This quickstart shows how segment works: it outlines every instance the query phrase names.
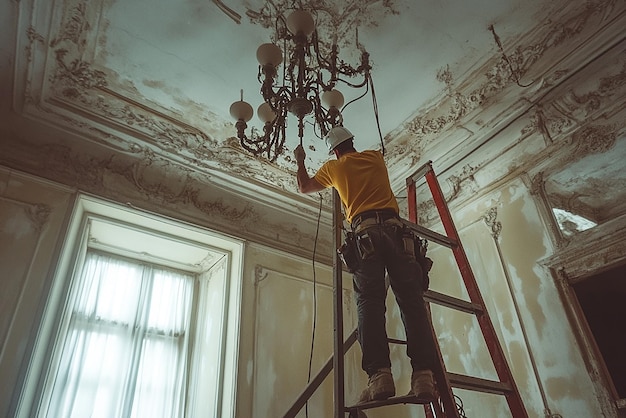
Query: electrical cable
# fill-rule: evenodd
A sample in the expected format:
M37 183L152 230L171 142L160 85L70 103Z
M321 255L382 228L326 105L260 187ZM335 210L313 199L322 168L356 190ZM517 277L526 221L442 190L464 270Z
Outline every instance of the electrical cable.
M317 312L317 303L316 280L315 260L319 231L322 209L323 198L321 193L319 193L319 199L320 197L318 216L313 251L312 259L313 281L313 311L312 332L310 354L308 369L308 374L307 383L310 383L311 378L313 354L316 330ZM308 418L308 399L305 405L305 417Z
M344 105L341 109L341 111L342 113L344 109L351 104L359 100L365 96L369 91L369 84L367 84L367 87L365 91L359 96L351 100L345 104Z
M455 395L454 396L456 405L458 413L461 418L467 418L463 406L463 402L461 398L459 396Z
M372 77L370 75L369 80L371 87L372 98L375 117L381 145L381 149L383 156L385 155L385 151L384 142L381 130L379 117L378 108L374 86Z
M340 111L342 111L349 105L354 102L364 97L371 90L372 101L373 105L374 113L375 118L380 141L382 154L385 155L385 150L384 141L380 125L380 120L375 90L373 82L373 78L368 74L366 82L367 87L365 92L361 95L345 104ZM351 85L345 81L344 83Z
M520 78L520 74L519 67L517 70L513 68L513 66L509 58L506 54L502 45L501 41L499 37L495 31L494 25L493 24L487 27L492 33L495 41L499 49L502 54L502 57L507 64L511 72L511 75L514 79L517 85L523 88L529 87L536 81L534 80L527 84L521 84Z

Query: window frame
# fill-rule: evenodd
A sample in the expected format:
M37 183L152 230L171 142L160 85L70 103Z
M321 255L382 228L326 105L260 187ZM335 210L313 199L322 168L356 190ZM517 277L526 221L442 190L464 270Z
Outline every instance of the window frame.
M88 224L92 218L121 225L158 236L165 240L202 248L220 255L212 267L220 263L225 275L217 289L223 298L223 307L220 313L218 352L219 370L216 389L215 415L234 418L236 399L236 379L238 371L239 336L242 295L243 241L195 225L134 208L129 205L123 206L114 202L84 194L78 194L68 225L62 238L63 243L49 290L45 296L45 305L34 342L33 353L29 362L17 409L16 418L29 417L40 407L44 386L43 377L47 375L52 364L52 354L65 307L65 298L71 285L71 279L80 271L88 244ZM196 266L185 270L197 275L202 280L211 280L209 269ZM147 262L164 265L176 269L181 269L180 263L159 263L147 254ZM185 398L185 417L192 400ZM192 319L196 316L198 304L194 301ZM195 347L195 331L190 337L190 345ZM192 328L201 326L196 318L192 322ZM195 361L197 355L193 352L189 354L190 361ZM193 385L194 381L188 379L187 386ZM187 395L195 392L188 388ZM128 256L117 252L113 252L118 255Z
M612 379L602 355L596 343L592 332L572 285L577 282L590 279L599 273L626 263L626 215L625 215L580 233L566 246L556 248L554 254L541 262L545 266L550 270L571 325L573 333L578 343L584 362L591 375L598 376L592 380L603 412L607 417L626 412L626 399L619 397L613 383Z

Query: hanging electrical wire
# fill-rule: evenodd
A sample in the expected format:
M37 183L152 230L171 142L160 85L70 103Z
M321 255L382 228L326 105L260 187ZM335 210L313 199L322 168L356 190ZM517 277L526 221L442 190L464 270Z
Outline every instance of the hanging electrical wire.
M380 120L378 110L377 100L372 77L369 77L369 83L371 87L373 106L379 136L381 145L381 151L384 156L385 154L385 150L383 136L381 130L380 124Z
M462 399L459 396L455 395L454 396L456 405L458 413L460 418L467 418L467 417L464 411Z
M312 332L308 372L307 383L310 383L312 370L312 363L316 330L317 314L317 302L315 261L319 230L321 217L323 198L321 192L319 195L320 200L318 214L312 259L313 281L313 309ZM305 405L305 416L308 418L308 399Z
M492 32L495 41L499 49L502 54L502 57L507 64L511 72L511 74L515 81L517 85L523 88L526 88L530 86L534 83L534 80L527 84L521 84L521 80L520 72L519 68L514 69L512 64L509 58L504 51L501 41L495 30L494 25L491 25L487 28Z

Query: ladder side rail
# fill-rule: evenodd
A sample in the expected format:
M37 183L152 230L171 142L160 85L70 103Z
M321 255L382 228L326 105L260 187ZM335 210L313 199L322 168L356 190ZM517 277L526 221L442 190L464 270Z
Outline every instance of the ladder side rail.
M345 414L344 367L344 362L343 343L344 339L343 332L343 288L342 271L343 265L337 250L340 248L342 239L341 234L342 221L341 210L341 203L339 195L336 189L333 189L333 226L334 246L335 250L333 256L333 305L334 327L334 354L333 358L334 378L334 418L344 418Z
M411 179L407 179L406 186L407 184L407 191L408 213L408 217L413 223L417 224L417 202L416 187L416 183Z
M319 371L310 381L289 409L283 416L283 418L294 418L327 377L333 369L334 359L334 355L333 353ZM343 351L342 355L346 354L350 348L354 345L357 340L357 328L355 328L345 341L343 347Z
M444 196L431 165L425 176L433 196L433 198L446 233L449 237L460 244L453 247L452 250L470 298L470 302L483 306L485 304L470 266L469 261L462 245ZM513 390L505 396L514 417L528 417L514 381L503 350L499 342L489 315L486 313L476 316L500 381L510 384Z
M447 373L432 320L430 305L427 303L428 320L430 325L431 335L437 358L438 363L433 371L437 384L437 391L440 398L431 403L435 411L435 416L440 417L455 418L459 417L450 383L448 380ZM417 203L416 184L412 177L407 180L407 188L408 210L409 219L413 224L417 225ZM432 412L426 404L424 408L427 417L432 417ZM430 167L430 162L422 167L420 171L426 166ZM443 404L443 410L441 405L439 401Z
M435 399L432 403L437 418L441 417L448 418L460 418L452 390L451 384L448 378L448 374L438 342L438 338L433 325L432 316L429 303L426 303L432 339L434 345L438 363L433 371L435 379L437 391L440 399ZM427 409L427 405L425 405L425 413L428 414Z

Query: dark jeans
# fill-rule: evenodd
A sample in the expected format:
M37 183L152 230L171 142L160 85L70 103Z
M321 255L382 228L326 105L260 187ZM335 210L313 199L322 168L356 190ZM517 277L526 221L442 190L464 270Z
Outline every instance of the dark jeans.
M385 321L386 305L385 271L389 274L390 283L400 310L406 333L407 351L413 370L433 369L436 357L427 309L424 303L423 294L427 285L423 279L422 270L414 255L406 251L402 238L402 227L385 223L369 227L358 233L361 251L363 255L359 267L353 274L353 283L356 299L358 318L358 337L362 350L362 367L370 376L381 368L391 367Z

